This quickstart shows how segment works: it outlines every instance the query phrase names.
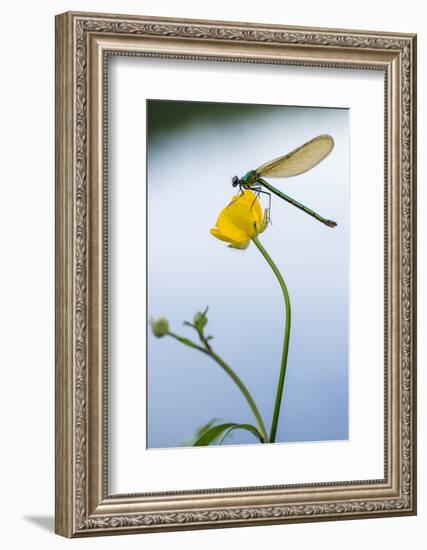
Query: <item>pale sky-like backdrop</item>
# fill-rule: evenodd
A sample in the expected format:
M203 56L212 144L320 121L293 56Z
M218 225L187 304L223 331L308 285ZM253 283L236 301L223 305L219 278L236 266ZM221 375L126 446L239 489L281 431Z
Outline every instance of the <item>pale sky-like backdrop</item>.
M208 233L220 211L232 198L231 178L292 150L319 134L331 134L336 145L329 156L309 172L293 178L270 179L271 183L320 214L339 223L332 230L277 197L272 197L272 223L259 238L278 266L288 286L292 307L292 328L284 394L276 442L342 440L348 438L348 332L349 152L348 111L344 109L148 101L148 314L150 318L167 317L174 332L193 338L196 334L182 323L209 305L207 333L214 336L213 347L236 371L251 391L269 430L281 360L285 314L282 294L276 278L254 245L243 251L232 250ZM180 446L201 425L214 418L227 422L254 423L252 413L235 385L211 359L169 338L157 339L148 333L148 448ZM236 430L225 444L257 443L252 434ZM268 198L261 198L264 207L268 205Z

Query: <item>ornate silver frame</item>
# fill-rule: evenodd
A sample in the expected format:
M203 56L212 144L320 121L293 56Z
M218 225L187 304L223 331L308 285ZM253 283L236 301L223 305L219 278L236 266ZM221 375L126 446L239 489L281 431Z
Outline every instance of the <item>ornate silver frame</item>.
M187 20L85 13L66 13L56 17L56 385L56 532L66 537L342 519L416 514L416 192L415 185L416 157L416 36L409 34L289 27L226 22ZM107 494L105 326L105 215L105 60L108 55L132 55L236 62L289 64L324 67L366 68L385 72L386 260L386 340L385 391L386 400L385 451L385 479L274 487L244 487L240 489L124 495Z

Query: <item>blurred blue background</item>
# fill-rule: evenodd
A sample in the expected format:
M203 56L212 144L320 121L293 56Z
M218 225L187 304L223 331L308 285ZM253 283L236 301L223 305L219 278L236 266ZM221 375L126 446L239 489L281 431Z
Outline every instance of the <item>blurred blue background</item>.
M162 101L148 101L148 317L168 317L172 331L195 339L195 333L181 323L209 305L207 333L214 336L213 347L235 370L252 392L269 430L280 366L285 315L282 294L273 274L253 243L244 251L232 250L208 233L221 210L232 197L231 177L243 174L269 160L287 153L320 133L333 135L336 147L327 158L311 171L293 178L270 179L273 184L322 215L338 222L336 229L328 228L289 204L273 196L271 216L273 224L259 237L279 268L288 286L292 307L292 328L284 394L276 442L339 440L348 439L348 282L349 172L348 111L344 109ZM252 414L236 386L212 360L170 338L156 339L148 332L148 448L180 446L201 425L214 418L227 422L253 422ZM257 443L252 434L235 430L225 444Z

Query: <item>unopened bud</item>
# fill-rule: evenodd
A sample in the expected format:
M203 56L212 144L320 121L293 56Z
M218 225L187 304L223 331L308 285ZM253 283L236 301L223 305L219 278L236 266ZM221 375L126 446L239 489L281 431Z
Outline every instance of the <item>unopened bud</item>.
M201 330L205 327L208 321L207 317L206 316L206 312L198 312L194 315L193 319L194 325Z
M154 335L158 338L160 338L166 335L169 331L169 323L167 319L163 318L159 318L154 320L151 322L151 328Z

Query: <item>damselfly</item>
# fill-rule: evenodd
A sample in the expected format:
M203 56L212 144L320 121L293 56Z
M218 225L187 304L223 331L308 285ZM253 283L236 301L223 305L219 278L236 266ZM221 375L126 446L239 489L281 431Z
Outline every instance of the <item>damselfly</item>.
M308 214L329 227L334 227L338 224L335 221L324 218L312 210L274 187L263 178L266 177L292 177L307 172L319 163L330 153L334 146L333 138L329 135L323 134L316 137L289 153L268 162L249 172L241 178L234 176L232 180L233 187L238 187L241 189L250 189L256 193L274 194ZM269 190L264 192L263 188Z

